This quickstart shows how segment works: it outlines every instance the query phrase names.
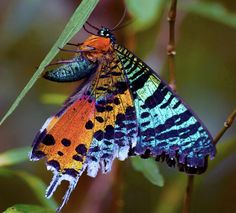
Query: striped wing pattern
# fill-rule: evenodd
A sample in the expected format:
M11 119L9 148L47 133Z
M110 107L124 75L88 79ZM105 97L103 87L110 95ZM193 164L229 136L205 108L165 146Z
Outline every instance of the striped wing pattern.
M82 54L72 61L73 62L46 74L48 79L58 81L71 81L89 77L67 101L63 107L58 113L47 120L35 138L30 156L31 160L38 160L45 157L47 162L47 168L53 171L54 175L46 193L47 198L52 195L63 179L69 181L69 186L58 212L63 207L82 174L86 169L89 176L95 177L100 168L104 174L111 170L112 163L115 158L123 160L129 156L138 155L144 158L152 156L157 160L166 160L169 166L177 164L180 170L190 173L201 173L206 170L208 156L215 157L215 148L212 142L212 137L202 123L186 104L171 89L168 85L143 62L125 48L117 44L112 44L112 51L100 52L101 60L95 63L90 61ZM69 65L70 69L66 72L63 71ZM91 39L95 43L93 35Z
M161 80L159 76L152 71L152 69L126 49L119 45L114 45L125 73L134 101L138 126L138 132L137 145L132 149L130 153L136 155L141 155L144 157L154 156L157 160L163 160L165 159L169 166L173 166L177 164L180 170L190 173L201 173L205 171L207 164L207 156L214 157L215 153L215 147L212 143L213 139L206 128L188 106L183 102L181 98L176 95L166 83Z

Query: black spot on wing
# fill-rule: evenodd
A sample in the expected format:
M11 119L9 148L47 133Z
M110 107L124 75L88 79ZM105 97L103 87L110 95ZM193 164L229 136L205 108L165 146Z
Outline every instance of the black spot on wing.
M55 145L55 141L54 137L50 134L48 134L43 138L42 142L44 145L49 146Z
M101 130L99 130L94 133L94 138L99 141L101 141L103 138L103 131Z
M86 122L85 127L87 130L88 128L88 130L93 128L94 126L93 122L90 120L87 122Z
M63 156L65 154L63 152L59 151L56 153L60 156Z
M64 173L71 176L75 178L78 177L78 173L75 169L67 168L68 169L64 169Z
M95 104L97 105L95 105L97 112L105 112L106 108L103 106Z
M100 116L96 116L95 118L99 123L103 123L104 121L104 119Z
M83 158L81 156L77 155L73 155L73 159L76 161L83 162Z
M47 162L47 166L48 165L54 168L58 171L60 171L60 165L58 161L54 160L51 160Z
M120 94L124 94L124 93L128 88L127 83L125 82L116 82L118 83L114 83L116 84L114 85L116 89L116 92L113 94L118 94L116 93Z
M119 105L120 103L120 102L119 98L115 97L117 98L114 98L114 103L115 105Z
M61 140L62 145L66 146L64 147L69 147L71 145L71 141L68 139L65 138Z
M85 145L83 144L79 144L75 149L77 153L83 155L81 156L85 156L87 152L87 149Z
M105 129L104 138L105 138L109 140L109 139L113 139L114 137L114 127L112 125L108 125L108 127L107 125Z
M108 112L113 110L113 107L109 105L106 106L106 111L108 111Z

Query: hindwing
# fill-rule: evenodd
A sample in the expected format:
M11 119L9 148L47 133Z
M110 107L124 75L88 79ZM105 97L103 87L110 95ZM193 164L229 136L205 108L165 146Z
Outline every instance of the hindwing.
M170 166L174 166L176 162L180 170L190 173L201 173L205 171L207 164L207 156L214 157L215 153L215 147L212 142L213 140L209 132L200 120L175 92L148 66L128 50L119 45L114 45L121 63L121 69L123 69L125 73L133 99L136 113L138 128L138 133L137 144L132 150L133 155L141 155L144 157L154 156L157 160L161 159L165 159Z

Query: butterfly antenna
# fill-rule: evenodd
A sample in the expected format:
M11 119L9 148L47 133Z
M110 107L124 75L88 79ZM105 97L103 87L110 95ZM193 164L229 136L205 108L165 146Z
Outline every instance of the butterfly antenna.
M123 13L123 14L119 21L111 30L112 31L118 30L117 29L122 22L124 21L126 14L127 10L126 6Z
M122 25L121 25L115 29L116 31L126 27L127 26L133 23L134 21L135 20L130 20L128 21ZM114 30L113 29L113 31L114 31Z
M97 35L87 29L85 26L86 25L83 25L83 29L88 33L93 35Z
M86 20L86 24L87 24L94 29L99 30L99 28L93 25L87 21Z

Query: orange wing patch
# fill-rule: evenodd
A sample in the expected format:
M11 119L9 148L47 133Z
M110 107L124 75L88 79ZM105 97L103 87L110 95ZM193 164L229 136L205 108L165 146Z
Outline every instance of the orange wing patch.
M32 158L39 158L46 155L47 160L47 164L55 168L58 172L62 174L68 171L73 172L75 169L74 173L79 172L86 158L86 154L92 140L93 133L92 126L90 119L94 117L95 106L94 102L84 96L82 99L75 102L71 105L61 117L52 117L47 125L46 129L42 129L41 135L39 141L37 141L38 146L36 145L32 153Z

